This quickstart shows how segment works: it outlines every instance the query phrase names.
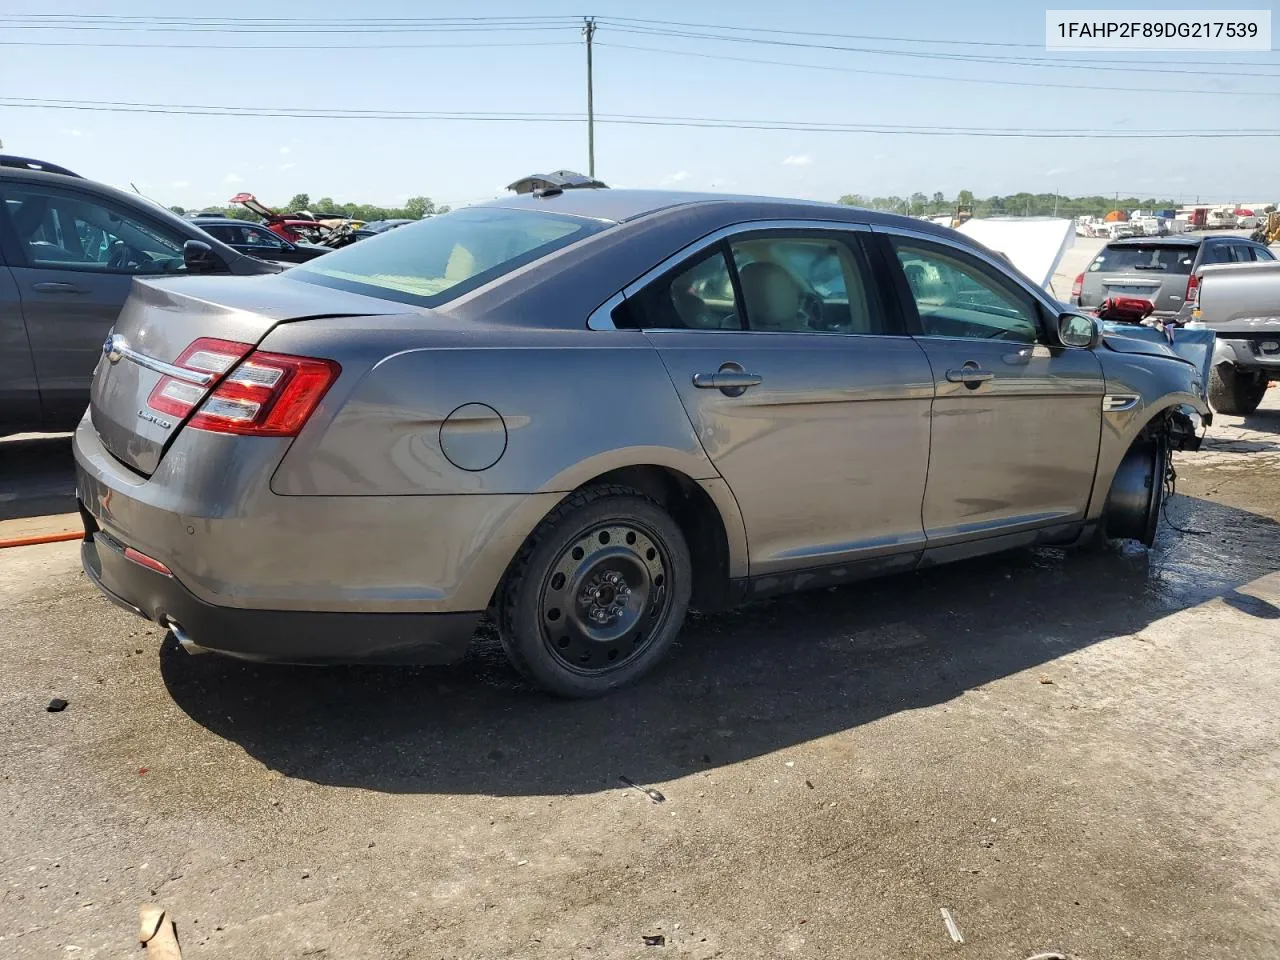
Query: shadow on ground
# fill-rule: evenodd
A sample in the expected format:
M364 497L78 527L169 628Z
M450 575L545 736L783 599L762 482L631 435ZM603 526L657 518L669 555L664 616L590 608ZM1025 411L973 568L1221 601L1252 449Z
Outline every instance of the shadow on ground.
M75 512L75 473L70 438L66 435L44 435L33 438L0 440L0 521Z
M1167 526L1154 551L1111 549L1100 553L1030 550L745 607L725 614L694 617L669 659L639 685L594 702L558 702L530 690L513 675L491 637L456 668L313 668L247 665L212 656L189 657L169 638L161 653L162 675L175 701L195 720L291 778L391 792L512 795L590 792L616 786L619 774L641 783L662 781L749 758L870 722L891 713L937 704L995 679L1027 669L1107 638L1135 632L1157 618L1226 593L1236 608L1261 618L1275 617L1274 607L1235 589L1279 566L1280 525L1268 519L1192 497L1173 501L1180 526L1212 533L1183 534Z
M1280 409L1272 407L1266 407L1255 411L1243 418L1242 426L1247 429L1262 431L1274 431L1280 433ZM1274 388L1279 394L1280 388Z

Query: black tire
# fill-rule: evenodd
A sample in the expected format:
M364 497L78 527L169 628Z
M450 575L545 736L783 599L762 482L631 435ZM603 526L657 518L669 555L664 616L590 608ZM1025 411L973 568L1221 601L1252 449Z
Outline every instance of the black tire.
M692 570L687 544L679 527L658 503L629 487L604 484L571 494L546 517L522 547L503 581L496 604L499 635L512 666L538 687L563 697L582 698L603 695L646 674L667 652L683 626L691 592Z
M1231 364L1223 363L1211 367L1208 392L1210 403L1214 410L1225 415L1246 416L1254 412L1261 403L1268 385L1267 379L1264 375L1243 373Z

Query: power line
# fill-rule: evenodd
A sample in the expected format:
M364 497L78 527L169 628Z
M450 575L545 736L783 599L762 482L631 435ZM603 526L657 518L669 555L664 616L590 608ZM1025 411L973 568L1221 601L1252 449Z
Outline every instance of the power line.
M723 30L752 33L895 42L922 44L1032 49L1045 50L1044 45L1037 43L1009 42L910 37L868 34L851 34L826 31L804 31L758 27L749 27L677 21L668 21L618 16L611 16L600 20L620 23L659 27L677 26L698 29ZM1201 65L1217 65L1216 61L1185 61L1180 60L1144 61L1176 65L1184 63L1197 63ZM1224 64L1250 66L1256 64Z
M603 24L619 32L642 36L666 37L764 45L932 60L955 61L1069 69L1088 69L1133 72L1192 74L1248 78L1275 78L1280 75L1268 73L1247 73L1159 68L1136 62L1124 67L1107 66L1105 61L1090 61L1086 63L1070 63L1044 59L1023 57L1004 57L919 51L896 51L876 48L782 40L709 33L699 33L629 26L602 19Z
M1100 140L1145 139L1154 136L1171 136L1207 138L1280 138L1280 130L1201 130L1083 131L1038 130L1029 128L989 128L927 127L879 124L844 124L783 120L724 120L712 118L612 114L597 115L596 122L623 125L717 129L740 129L838 133L863 133L900 136L956 136L1043 139L1095 139ZM93 102L0 97L0 107L25 108L239 117L282 117L329 120L390 120L547 123L582 123L584 114L556 113L355 110L291 108L253 108L206 105L157 104L113 101Z
M1125 87L1121 92L1114 86L1012 80L913 73L821 64L754 58L627 44L597 42L597 46L708 59L764 65L781 66L918 80L984 84L1015 87L1105 91L1114 94L1118 92L1141 94L1173 94L1230 96L1277 97L1276 91L1243 91L1206 89Z
M161 50L220 50L269 51L292 50L300 51L327 50L351 50L358 51L478 49L492 47L535 47L578 46L578 41L540 41L450 42L395 44L374 43L370 44L195 44L118 42L22 41L0 40L0 46L44 47L117 48Z

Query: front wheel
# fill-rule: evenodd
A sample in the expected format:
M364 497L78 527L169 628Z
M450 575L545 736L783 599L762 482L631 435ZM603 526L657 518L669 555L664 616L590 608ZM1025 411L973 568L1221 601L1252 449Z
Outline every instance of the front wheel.
M1247 416L1256 410L1265 395L1268 384L1266 375L1244 372L1228 362L1211 367L1208 393L1211 406L1218 412L1226 415Z
M599 696L636 679L650 670L670 648L683 624L690 598L692 569L687 545L679 527L657 503L628 487L605 485L577 492L560 504L538 527L517 556L499 592L498 633L512 665L535 685L563 697Z

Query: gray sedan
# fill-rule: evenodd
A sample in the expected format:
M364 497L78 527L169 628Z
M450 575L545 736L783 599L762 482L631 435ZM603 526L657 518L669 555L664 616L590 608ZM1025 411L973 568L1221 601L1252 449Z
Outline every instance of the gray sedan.
M1111 534L1152 542L1173 448L1193 444L1206 407L1202 371L1160 342L1105 336L1092 319L1063 309L991 251L944 227L847 207L768 199L613 190L579 190L518 196L400 227L273 277L138 280L98 364L91 407L75 433L86 572L120 605L169 627L186 649L283 662L442 662L462 657L487 611L514 666L542 688L567 696L599 695L650 670L673 644L690 605L703 609L1033 544L1073 544Z

